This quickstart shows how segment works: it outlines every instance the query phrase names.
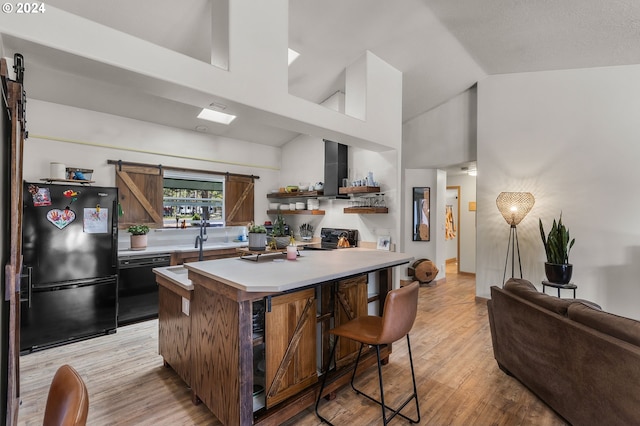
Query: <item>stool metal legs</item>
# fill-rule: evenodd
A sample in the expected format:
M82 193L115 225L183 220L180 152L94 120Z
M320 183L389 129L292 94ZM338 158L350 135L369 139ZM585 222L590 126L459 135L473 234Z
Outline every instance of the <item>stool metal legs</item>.
M380 356L380 345L374 345L376 349L378 374L380 391L380 401L361 391L354 386L354 380L364 344L361 343L352 375L351 380L351 386L355 392L365 397L381 406L383 422L385 426L397 415L413 423L420 423L420 413L414 367L412 357L409 335L406 335L413 385L413 392L402 404L398 409L394 409L385 404L384 400L384 396L382 372L382 366ZM315 408L316 414L322 421L330 425L332 424L318 413L319 400L322 396L322 392L325 386L328 371L334 356L339 336L337 336L329 358L327 367L323 376L322 384L319 393ZM413 399L415 399L417 416L417 419L412 419L399 412ZM385 410L393 412L388 418Z

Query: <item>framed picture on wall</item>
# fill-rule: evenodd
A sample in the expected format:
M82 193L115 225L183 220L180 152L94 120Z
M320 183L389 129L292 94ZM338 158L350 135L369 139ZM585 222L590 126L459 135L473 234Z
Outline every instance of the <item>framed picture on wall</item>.
M412 213L413 219L413 230L412 241L430 241L430 187L413 187Z

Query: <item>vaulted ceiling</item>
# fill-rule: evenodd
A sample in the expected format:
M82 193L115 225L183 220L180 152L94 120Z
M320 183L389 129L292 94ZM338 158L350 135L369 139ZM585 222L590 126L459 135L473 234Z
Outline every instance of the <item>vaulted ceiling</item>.
M544 0L396 0L289 0L289 46L302 54L289 68L289 93L319 103L336 92L344 90L344 69L367 49L403 73L403 120L411 119L452 98L486 76L492 74L633 64L640 63L640 2L636 0L566 0L559 2ZM4 51L23 53L26 62L25 83L28 97L105 112L192 130L203 123L195 117L200 107L171 101L128 89L107 78L108 70L99 70L87 59L52 51L46 47L3 34ZM118 0L100 1L48 0L46 4L206 62L210 61L211 19L211 0L190 0L184 3L166 0ZM240 120L227 127L206 123L208 133L278 146L296 137L295 132ZM0 15L0 34L3 19L13 18Z

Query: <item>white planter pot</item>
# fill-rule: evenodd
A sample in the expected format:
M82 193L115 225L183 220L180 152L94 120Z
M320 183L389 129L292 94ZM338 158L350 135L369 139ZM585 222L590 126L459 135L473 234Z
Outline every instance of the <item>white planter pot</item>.
M266 250L266 241L267 236L266 233L248 233L248 246L249 250Z
M131 250L142 250L146 249L147 245L147 235L145 234L143 235L131 235L130 238L130 242Z

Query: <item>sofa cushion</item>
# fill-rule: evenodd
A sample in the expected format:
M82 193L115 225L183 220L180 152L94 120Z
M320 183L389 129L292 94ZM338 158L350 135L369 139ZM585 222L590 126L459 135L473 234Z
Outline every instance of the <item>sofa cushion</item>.
M573 320L582 324L619 339L640 347L640 322L632 319L620 316L596 309L584 303L572 303L568 309L568 317Z
M528 280L515 278L510 278L505 284L504 289L524 299L541 307L561 315L566 316L568 307L574 302L571 300L562 299L538 292L535 286L530 282Z

